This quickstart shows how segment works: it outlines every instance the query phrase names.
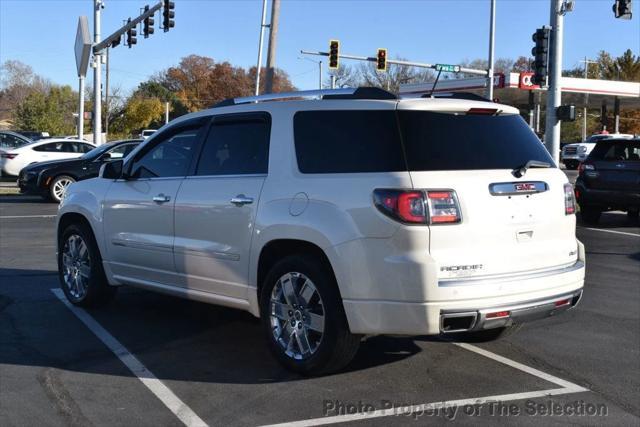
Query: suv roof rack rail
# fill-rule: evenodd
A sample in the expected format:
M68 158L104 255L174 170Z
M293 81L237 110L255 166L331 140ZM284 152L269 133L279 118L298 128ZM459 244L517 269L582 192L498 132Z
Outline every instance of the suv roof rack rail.
M462 99L467 100L472 100L488 102L493 102L493 101L483 96L474 93L468 92L449 92L445 93L438 93L432 95L436 98L438 98ZM424 98L428 98L433 97L431 94L425 94L420 97Z
M209 108L215 108L235 105L284 99L313 98L328 99L359 99L382 100L395 100L399 98L396 95L383 89L372 87L361 87L357 88L347 88L333 89L313 90L289 92L276 93L245 97L233 98L225 99Z

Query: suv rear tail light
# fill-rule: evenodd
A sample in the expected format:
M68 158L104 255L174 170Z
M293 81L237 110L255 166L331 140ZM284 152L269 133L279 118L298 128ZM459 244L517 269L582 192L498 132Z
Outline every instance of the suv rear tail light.
M595 171L595 167L593 164L589 163L580 163L578 170L579 174L581 174L586 171Z
M450 190L434 191L422 191L387 189L376 189L374 192L374 203L379 210L386 215L401 222L409 224L445 224L457 223L461 222L460 208L458 202L455 192Z
M565 215L575 214L576 208L576 204L574 192L573 187L569 182L564 185L564 197L565 211Z
M424 194L420 191L410 191L387 189L376 189L374 192L374 203L381 212L395 219L405 223L418 224L426 224L427 220L425 206Z
M447 190L442 191L427 191L427 197L429 212L430 223L433 224L457 223L461 222L461 212L455 191Z
M0 156L1 157L5 159L13 159L19 155L16 153L1 153Z

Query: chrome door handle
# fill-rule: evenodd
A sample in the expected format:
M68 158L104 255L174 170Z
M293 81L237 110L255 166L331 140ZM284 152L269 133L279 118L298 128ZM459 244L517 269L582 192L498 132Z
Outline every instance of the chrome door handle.
M155 202L160 203L164 203L170 201L170 196L167 196L161 193L160 195L154 196L152 200Z
M253 203L253 198L249 197L247 197L243 194L239 194L231 199L230 202L231 203L237 206L242 206L244 205Z

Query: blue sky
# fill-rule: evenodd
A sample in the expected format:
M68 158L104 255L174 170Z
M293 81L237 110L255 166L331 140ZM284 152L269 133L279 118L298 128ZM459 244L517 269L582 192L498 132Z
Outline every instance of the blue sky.
M378 47L387 47L390 57L399 56L417 61L451 63L487 56L489 0L324 0L320 1L282 0L276 64L288 72L294 84L301 89L317 88L317 65L298 58L300 49L327 50L329 38L341 39L341 52L373 56ZM256 64L261 0L174 0L176 4L176 27L166 34L156 27L156 33L148 39L138 36L138 45L131 49L121 46L111 51L111 84L130 90L157 71L177 63L184 55L197 54L247 67ZM31 65L36 72L56 82L76 86L77 82L73 45L79 15L88 15L92 31L92 0L0 0L0 63L13 58ZM575 11L565 18L565 68L576 67L584 56L593 57L602 49L618 55L628 48L640 54L640 1L634 2L634 19L630 21L614 19L611 6L615 0L575 0ZM549 22L549 0L497 0L496 57L514 57L531 54L531 35L536 28ZM102 19L102 36L112 33L128 16L137 16L145 0L107 0Z

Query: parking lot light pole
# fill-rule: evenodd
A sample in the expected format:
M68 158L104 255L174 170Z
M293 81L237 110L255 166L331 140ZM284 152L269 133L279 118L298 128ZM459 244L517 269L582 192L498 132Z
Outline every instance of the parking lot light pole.
M258 54L256 72L255 95L258 96L260 89L260 75L262 63L263 44L264 38L264 31L266 27L270 26L266 24L267 4L267 0L263 0L261 21L259 41Z
M490 0L491 4L490 9L490 33L489 50L488 65L487 82L487 86L486 95L489 100L493 100L494 89L493 85L494 75L494 64L495 42L495 14L496 0Z

